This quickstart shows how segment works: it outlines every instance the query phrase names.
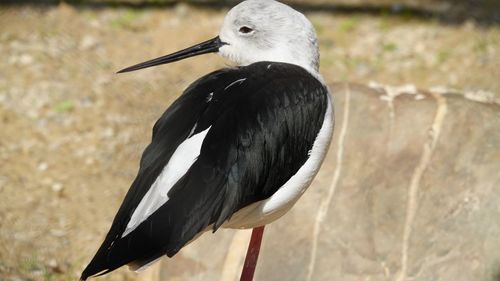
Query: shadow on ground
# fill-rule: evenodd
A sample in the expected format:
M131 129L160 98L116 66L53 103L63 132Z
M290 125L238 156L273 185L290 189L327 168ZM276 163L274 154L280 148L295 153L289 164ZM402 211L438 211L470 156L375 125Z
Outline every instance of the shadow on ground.
M324 1L313 1L290 0L282 2L293 4L295 8L305 12L326 12L338 14L356 14L379 15L408 18L435 19L445 24L461 24L468 21L474 21L483 26L500 25L500 2L494 0L478 1L463 0L455 1L451 0L431 1L422 1L416 5L408 1L380 1L374 0L366 1L362 4L350 3L343 1L333 1L336 3L324 3ZM94 9L114 7L120 7L144 9L170 7L179 3L188 3L192 5L212 9L229 8L241 1L231 0L209 0L205 1L197 0L153 0L138 1L102 0L87 1L79 0L68 0L63 2L69 4L83 8L90 8ZM51 6L57 5L62 2L58 0L6 0L0 4L5 6L18 5Z

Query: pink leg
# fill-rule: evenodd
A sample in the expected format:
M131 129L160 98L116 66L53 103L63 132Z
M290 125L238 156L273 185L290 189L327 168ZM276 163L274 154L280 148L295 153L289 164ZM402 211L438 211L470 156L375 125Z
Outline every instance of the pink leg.
M264 229L264 225L253 229L251 238L247 252L243 268L241 275L240 281L252 281L254 274L259 254L263 235Z

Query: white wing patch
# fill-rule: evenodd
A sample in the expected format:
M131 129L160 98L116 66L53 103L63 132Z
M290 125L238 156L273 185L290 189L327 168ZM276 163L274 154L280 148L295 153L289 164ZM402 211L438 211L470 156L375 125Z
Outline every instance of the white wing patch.
M125 230L122 235L122 238L126 236L169 200L167 193L183 175L184 175L199 156L202 144L211 126L205 130L187 139L178 146L169 161L143 198L135 210Z

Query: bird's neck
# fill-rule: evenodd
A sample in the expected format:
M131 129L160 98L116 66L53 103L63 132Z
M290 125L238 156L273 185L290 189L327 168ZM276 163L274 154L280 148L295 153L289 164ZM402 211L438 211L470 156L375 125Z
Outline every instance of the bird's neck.
M285 52L269 52L266 54L247 55L244 57L230 57L228 58L238 65L246 66L258 62L265 61L287 63L297 65L303 68L316 78L322 82L324 81L319 72L319 65L317 56L309 55L310 56L304 55L300 56L299 54L288 54Z

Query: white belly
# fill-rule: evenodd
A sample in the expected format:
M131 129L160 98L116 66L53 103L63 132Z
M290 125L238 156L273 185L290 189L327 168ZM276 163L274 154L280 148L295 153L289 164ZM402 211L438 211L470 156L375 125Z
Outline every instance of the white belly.
M310 152L310 156L301 168L274 194L270 198L252 204L240 210L233 215L231 219L221 226L225 228L234 228L238 229L247 228L252 228L270 223L284 215L295 203L310 185L314 177L317 173L327 153L333 132L334 119L330 95L328 95L328 104L323 124L317 136Z

